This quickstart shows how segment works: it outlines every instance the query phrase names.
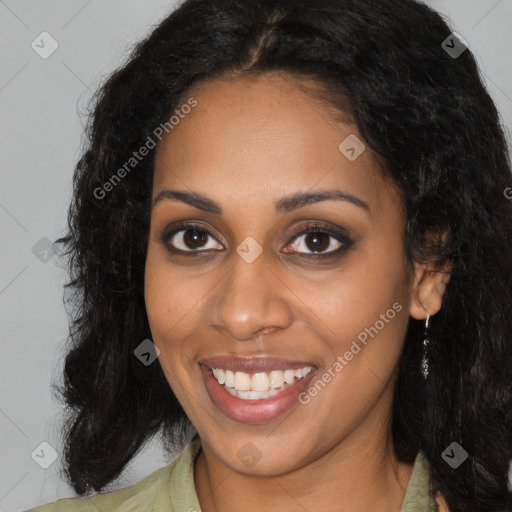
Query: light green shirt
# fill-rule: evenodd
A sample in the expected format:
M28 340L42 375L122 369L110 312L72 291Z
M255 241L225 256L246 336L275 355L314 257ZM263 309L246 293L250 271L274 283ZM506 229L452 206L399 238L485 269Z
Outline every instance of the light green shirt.
M194 484L194 464L201 450L201 444L199 439L195 439L186 445L182 453L167 466L154 472L137 483L123 489L107 493L101 493L88 498L67 498L34 508L25 512L201 512ZM430 482L428 463L421 452L416 457L404 499L399 512L433 512L437 511L435 503L429 496Z

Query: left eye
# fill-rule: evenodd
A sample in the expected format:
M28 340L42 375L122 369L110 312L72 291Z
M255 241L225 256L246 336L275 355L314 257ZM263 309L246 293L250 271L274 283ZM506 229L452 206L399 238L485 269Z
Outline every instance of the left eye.
M314 228L308 228L292 240L297 240L299 241L288 245L293 247L293 251L288 250L285 252L295 252L309 254L319 253L323 254L336 252L344 243L338 239L340 235L334 234L321 229L312 227Z

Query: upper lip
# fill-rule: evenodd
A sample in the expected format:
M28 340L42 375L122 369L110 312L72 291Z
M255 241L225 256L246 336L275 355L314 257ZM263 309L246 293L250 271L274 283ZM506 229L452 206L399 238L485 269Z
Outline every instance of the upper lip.
M220 355L201 359L198 363L213 368L226 369L234 371L240 371L246 373L268 372L274 370L300 369L309 366L316 366L312 363L303 361L294 361L275 356L238 356Z

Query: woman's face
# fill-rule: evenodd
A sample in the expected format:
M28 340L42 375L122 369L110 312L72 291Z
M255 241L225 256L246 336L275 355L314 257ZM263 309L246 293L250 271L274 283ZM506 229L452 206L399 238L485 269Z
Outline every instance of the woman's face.
M407 326L411 294L403 245L404 222L398 192L382 178L369 148L362 150L354 136L362 139L355 126L336 121L330 108L281 76L267 74L255 80L209 81L194 88L189 94L198 104L181 110L181 117L157 147L153 191L153 205L145 277L145 300L153 339L160 352L159 360L172 389L201 437L204 448L233 470L250 474L284 473L314 461L331 451L364 439L368 449L389 432L394 374ZM309 225L313 232L300 234Z

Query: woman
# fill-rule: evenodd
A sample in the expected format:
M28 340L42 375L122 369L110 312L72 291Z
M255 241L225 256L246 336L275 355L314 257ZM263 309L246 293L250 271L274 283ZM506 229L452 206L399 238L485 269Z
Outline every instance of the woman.
M512 332L512 206L506 195L512 184L505 141L494 105L482 84L473 56L437 13L415 0L187 0L138 45L128 63L114 74L100 91L89 132L90 143L77 167L68 234L60 240L69 254L74 314L61 394L70 411L66 431L65 471L77 494L90 498L64 500L32 510L287 511L512 511L507 475L512 452L511 418ZM103 493L148 439L160 432L169 450L184 440L191 425L196 433L175 461L133 486Z

